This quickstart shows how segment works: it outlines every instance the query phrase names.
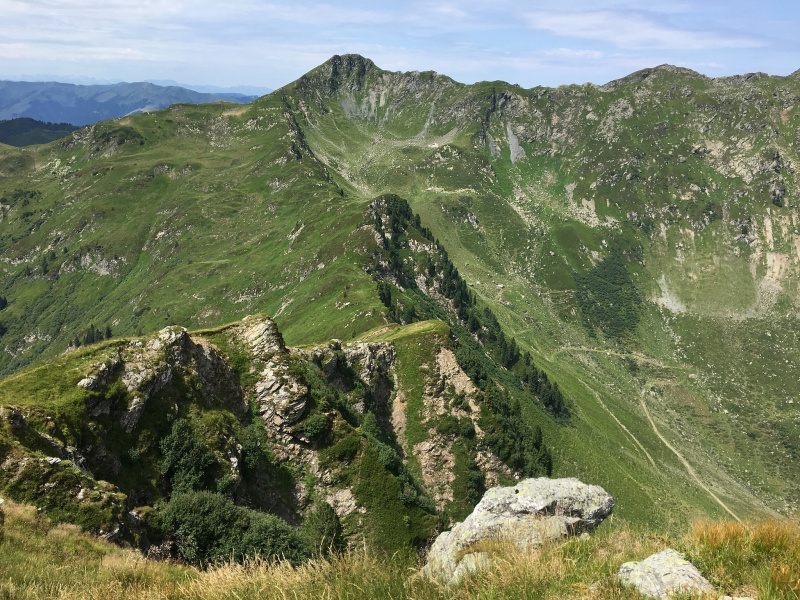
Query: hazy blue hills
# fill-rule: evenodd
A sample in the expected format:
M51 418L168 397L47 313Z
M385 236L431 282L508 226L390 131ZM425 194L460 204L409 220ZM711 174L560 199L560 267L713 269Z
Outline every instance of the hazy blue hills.
M159 110L177 103L201 104L223 101L239 103L249 103L256 97L234 93L203 93L175 86L161 86L146 82L103 85L78 85L54 82L26 82L0 81L0 118L5 120L23 117L50 122L64 122L80 126L131 114Z

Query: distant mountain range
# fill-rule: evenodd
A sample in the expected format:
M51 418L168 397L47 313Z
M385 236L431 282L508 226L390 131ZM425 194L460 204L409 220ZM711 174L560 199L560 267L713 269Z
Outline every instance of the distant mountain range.
M271 93L274 89L268 87L248 85L242 85L230 87L207 85L196 85L180 82L173 80L161 80L151 79L147 82L162 86L176 86L199 92L208 93L235 94L250 95L258 97Z
M238 103L249 103L257 97L236 93L203 93L176 86L162 86L146 82L103 85L78 85L54 82L26 82L0 81L0 121L23 117L50 122L61 122L82 126L117 117L162 109L177 103L197 104L224 101Z

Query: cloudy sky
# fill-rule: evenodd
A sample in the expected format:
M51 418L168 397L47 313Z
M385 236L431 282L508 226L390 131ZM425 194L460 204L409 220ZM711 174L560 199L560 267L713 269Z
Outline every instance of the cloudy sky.
M88 82L171 80L195 85L281 87L335 54L361 53L388 70L434 70L464 82L501 79L527 87L592 82L601 84L645 67L668 63L688 67L712 76L761 71L784 76L800 68L800 3L795 0L652 0L648 2L615 0L495 0L359 1L338 2L247 0L0 0L0 79Z

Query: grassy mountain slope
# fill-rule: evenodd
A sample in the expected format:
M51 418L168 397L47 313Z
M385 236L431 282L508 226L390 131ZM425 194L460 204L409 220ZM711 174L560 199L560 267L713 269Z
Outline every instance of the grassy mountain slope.
M378 262L391 263L369 211L374 198L387 192L405 197L437 243L412 234L397 256L418 275L444 251L465 282L475 310L491 309L503 331L564 394L572 413L567 423L552 418L524 388L522 362L501 366L495 354L493 377L517 399L526 424L539 425L553 453L554 475L575 475L606 487L618 500L620 515L635 521L682 521L696 514L741 516L797 511L800 479L793 460L797 452L797 281L800 259L794 170L797 82L790 78L755 77L716 81L674 67L659 67L607 85L524 90L498 81L465 86L433 73L389 73L359 56L337 57L283 89L243 107L178 105L151 115L137 115L84 128L60 144L27 149L0 149L2 284L2 373L57 356L92 326L131 336L175 323L194 328L215 326L260 311L274 315L289 345L356 339L414 305L418 315L446 319L461 346L480 340L436 286L404 283ZM424 360L408 341L398 356L398 371L410 373L406 414L425 396L412 374ZM414 463L415 445L432 441L409 424L405 448L409 472L425 481L425 467ZM394 306L384 305L375 278L393 285ZM470 463L458 447L450 449L465 481Z
M792 156L796 151L796 81L790 78L753 77L715 80L665 65L607 85L524 90L498 82L463 86L435 74L389 74L358 58L344 57L338 66L329 62L299 81L291 90L307 123L307 137L332 166L352 155L361 161L344 175L367 194L390 190L405 195L446 247L461 271L520 341L558 373L556 380L586 407L601 401L620 417L632 412L646 429L642 406L648 406L656 421L710 477L718 464L732 469L744 483L732 496L747 497L751 490L780 508L794 507L798 484L788 467L796 453L797 323L798 223ZM611 256L618 255L643 300L628 323L592 323L590 331L578 325L588 312L575 294L577 276L583 277ZM650 436L652 449L655 431L636 431L621 418L637 439ZM620 431L624 444L637 451L632 437ZM597 296L607 305L626 298ZM716 490L732 485L722 474Z

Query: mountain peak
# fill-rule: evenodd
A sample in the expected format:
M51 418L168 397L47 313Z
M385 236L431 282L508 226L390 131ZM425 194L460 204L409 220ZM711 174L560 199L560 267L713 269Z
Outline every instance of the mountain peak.
M334 55L325 62L304 76L301 80L311 84L319 89L324 89L330 93L334 93L342 87L351 91L361 90L368 73L373 70L378 70L373 61L358 54L346 54L342 55Z
M660 72L665 72L692 77L705 78L707 77L691 69L668 64L662 64L655 67L648 68L637 71L617 80L613 80L601 86L601 90L612 91L617 89L622 86L641 82L653 75Z

